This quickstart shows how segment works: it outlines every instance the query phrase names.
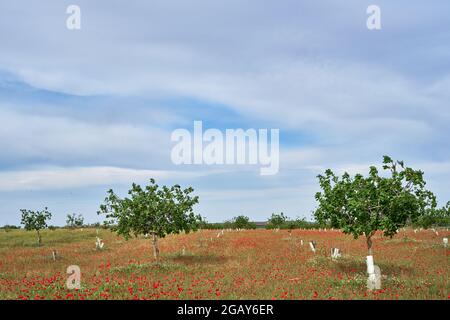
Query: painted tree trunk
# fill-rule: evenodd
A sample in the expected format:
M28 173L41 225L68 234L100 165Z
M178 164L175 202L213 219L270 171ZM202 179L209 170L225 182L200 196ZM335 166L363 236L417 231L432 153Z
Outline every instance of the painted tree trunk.
M39 247L41 244L41 236L39 230L37 230L38 244Z
M157 263L159 263L159 257L160 251L159 251L157 235L155 234L153 234L152 237L152 241L153 251L154 257Z

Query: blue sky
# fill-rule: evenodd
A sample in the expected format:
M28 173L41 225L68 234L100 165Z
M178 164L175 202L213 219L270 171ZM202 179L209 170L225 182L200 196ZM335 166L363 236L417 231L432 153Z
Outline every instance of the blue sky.
M369 165L379 164L384 153L425 171L428 187L437 194L442 205L450 199L450 105L450 1L309 1L287 0L262 2L254 0L193 0L135 1L125 4L121 1L15 1L0 2L0 224L19 224L21 208L40 209L47 205L54 214L52 224L63 224L68 213L82 213L88 222L102 221L95 213L110 187L123 195L132 182L144 183L153 176L161 184L192 185L201 199L196 210L210 221L221 221L243 213L256 220L264 220L273 212L284 212L291 217L311 217L317 185L316 175L329 167L337 171L364 172ZM280 172L274 176L259 176L259 166L174 166L170 159L172 129L181 128L192 129L194 120L201 120L207 128L280 128ZM382 30L371 31L366 28L366 7L371 4L380 5ZM66 7L75 3L81 7L81 30L71 31L66 28Z

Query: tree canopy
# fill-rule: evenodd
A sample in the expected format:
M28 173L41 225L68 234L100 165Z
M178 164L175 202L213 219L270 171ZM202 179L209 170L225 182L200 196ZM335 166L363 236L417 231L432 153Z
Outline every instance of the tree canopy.
M233 227L239 229L255 229L256 227L256 225L250 221L249 217L248 217L244 215L240 215L235 217L234 217L231 224L232 224Z
M129 197L122 199L111 190L108 191L108 195L105 199L105 203L100 206L99 214L106 214L106 224L110 225L119 234L123 236L127 239L131 236L145 235L149 234L153 236L153 243L155 258L159 261L159 250L157 244L157 238L165 237L168 234L184 232L189 232L197 229L201 220L201 216L193 214L193 206L198 203L198 197L191 195L194 190L190 187L183 190L178 184L171 187L163 186L161 187L156 184L154 179L150 179L149 185L142 187L134 183L128 193Z
M393 161L389 156L384 156L383 163L383 169L387 172L387 176L381 176L377 168L371 165L367 178L358 173L352 178L346 171L340 178L328 168L323 175L318 176L320 186L322 191L317 193L315 197L318 203L318 207L314 213L316 220L323 224L342 229L344 233L351 234L356 238L362 235L366 236L369 254L371 254L372 242L371 238L377 230L381 230L385 236L391 237L396 234L399 228L405 226L408 222L414 223L423 217L434 213L437 205L435 194L425 189L424 173L405 166L403 161Z
M23 209L20 210L22 214L21 219L21 224L23 224L25 229L29 231L34 230L37 232L38 238L38 245L42 244L41 243L41 239L40 230L47 228L47 220L50 220L52 215L49 211L47 207L45 207L44 210L39 211L35 211Z
M81 214L77 216L74 212L73 214L70 215L69 213L67 216L66 223L67 227L72 228L79 228L83 226L84 224L84 219L82 215Z
M279 214L273 213L269 219L268 220L267 229L273 229L282 228L286 223L288 219L289 218L285 216L283 212L282 212Z

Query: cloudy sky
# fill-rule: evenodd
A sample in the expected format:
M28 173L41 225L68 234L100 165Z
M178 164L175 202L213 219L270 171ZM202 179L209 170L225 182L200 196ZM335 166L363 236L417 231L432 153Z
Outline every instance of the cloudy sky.
M211 221L222 221L242 213L256 220L264 220L273 212L282 211L291 217L310 217L315 206L314 194L318 189L316 175L329 167L338 171L364 172L369 165L379 164L384 153L425 171L428 187L437 194L441 204L450 199L450 2L446 0L427 1L335 0L310 1L290 0L166 0L118 1L46 0L38 1L0 1L0 224L20 224L19 208L42 209L45 205L54 213L52 224L63 225L68 212L82 213L88 222L103 221L95 214L110 187L123 196L132 182L144 183L153 176L161 184L192 185L201 199L196 211ZM202 120L205 128L280 128L280 172L273 176L259 176L259 166L174 166L171 161L171 132L178 127L192 130L194 120ZM66 9L71 3L81 7L81 30L68 30ZM381 30L368 30L366 9L371 3L381 7Z

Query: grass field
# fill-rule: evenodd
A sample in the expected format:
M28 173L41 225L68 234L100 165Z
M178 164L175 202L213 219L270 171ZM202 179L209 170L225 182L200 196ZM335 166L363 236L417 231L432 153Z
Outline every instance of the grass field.
M250 231L226 231L223 236L217 238L218 231L202 230L195 233L169 236L159 242L163 259L160 265L154 265L150 240L142 238L126 241L107 230L100 229L100 237L105 241L105 250L95 250L96 229L72 230L58 229L43 231L43 246L36 247L36 233L20 230L0 231L0 299L7 299L450 299L450 249L443 246L441 238L450 236L450 231L440 230L438 235L428 229L416 233L412 230L402 231L392 239L384 238L378 233L374 240L374 258L382 273L382 289L369 292L366 288L366 271L365 258L367 250L364 239L356 240L337 231L293 230L291 237L287 231L254 230ZM66 286L68 265L78 265L81 269L81 290L68 290ZM339 247L342 251L342 257L337 261L331 261L330 247ZM314 254L307 245L310 240L317 241L318 251ZM57 250L59 256L55 262L52 258L52 250Z

